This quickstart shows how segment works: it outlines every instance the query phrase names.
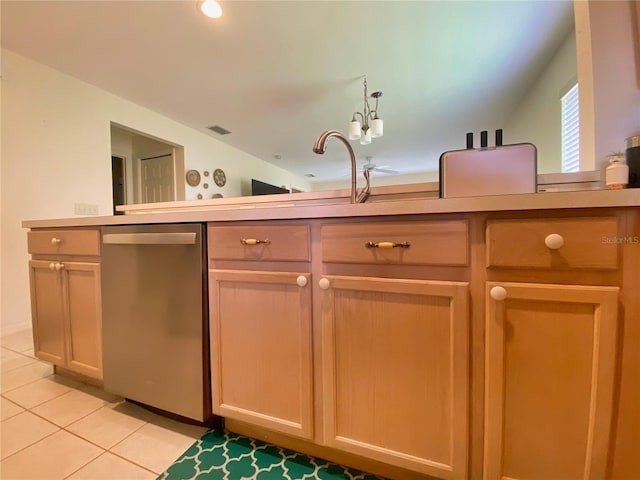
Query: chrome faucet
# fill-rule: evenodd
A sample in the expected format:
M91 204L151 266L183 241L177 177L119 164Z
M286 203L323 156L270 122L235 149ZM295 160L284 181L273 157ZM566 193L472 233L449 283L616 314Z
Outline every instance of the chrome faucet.
M313 147L313 151L317 154L324 154L326 150L326 146L327 142L330 137L335 137L342 141L349 153L351 164L351 203L364 203L370 195L370 184L369 171L364 169L363 173L366 183L365 187L358 194L356 191L356 159L353 149L344 135L336 130L328 130L321 134L316 140Z

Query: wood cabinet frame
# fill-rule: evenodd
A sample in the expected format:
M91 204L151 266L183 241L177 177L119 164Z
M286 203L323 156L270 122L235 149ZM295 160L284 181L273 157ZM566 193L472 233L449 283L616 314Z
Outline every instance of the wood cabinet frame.
M102 321L101 298L100 264L95 262L30 260L30 273L31 298L35 355L40 358L83 375L102 380ZM46 327L43 322L55 321L58 316L60 353L48 351L43 346L46 341L45 334L51 339L51 332L45 333L41 330ZM72 286L74 276L85 273L89 275L89 283L82 287L91 291L88 296L83 295L84 292L75 292ZM38 285L39 270L45 270L47 275L52 275L57 287L49 291L43 291ZM58 304L57 312L53 313L40 311L39 303L42 298L50 304ZM65 265L59 270L50 270L51 263Z
M593 357L591 367L591 391L589 401L587 437L583 480L596 480L606 478L606 474L613 412L614 388L617 343L616 339L619 287L611 287L495 282L487 282L486 326L485 426L484 480L512 479L503 475L503 468L505 388L505 362L506 320L508 301L519 300L526 302L546 302L593 305ZM490 290L497 286L505 288L508 293L508 300L498 301L491 298ZM535 432L530 433L535 438Z
M211 357L211 376L213 412L219 415L250 423L294 436L309 439L313 438L313 381L311 319L311 285L301 286L297 283L302 276L309 283L310 273L210 269L209 274ZM246 385L247 381L257 381L258 370L247 372L249 380L243 379L243 373L224 356L229 353L229 345L222 345L233 341L237 332L233 324L236 320L245 324L251 319L235 317L237 311L227 310L227 318L223 319L223 309L234 308L223 303L221 299L222 284L233 285L239 288L271 288L273 298L281 293L286 296L294 288L298 293L296 298L299 314L296 319L300 321L297 339L287 331L283 332L289 345L298 344L298 352L287 351L292 355L290 364L286 367L298 372L298 376L290 379L287 372L264 372L275 384L259 399L250 400L252 385ZM267 323L275 323L284 328L283 320L272 316L272 312L255 304L255 315L256 329ZM277 379L282 377L282 382L290 381L299 383L297 392L290 392L294 398L283 399ZM269 361L265 356L278 345L269 344L254 352L250 351L245 352L247 356L257 355L252 359L256 368L259 361ZM277 403L288 404L286 415L298 416L297 420L284 417L285 411L280 415L265 413ZM251 298L238 298L239 301L251 303ZM240 343L233 348L245 348ZM234 391L226 392L225 385ZM236 405L230 397L238 399ZM227 377L235 376L235 381Z
M323 393L322 397L324 438L327 445L421 473L434 475L446 479L465 479L467 474L469 415L469 383L468 379L469 357L469 329L468 284L464 282L455 282L324 275L330 283L330 288L323 291L322 329L323 347ZM342 436L338 432L337 406L338 370L336 355L336 329L334 313L335 294L340 290L345 291L385 293L445 298L448 303L450 315L448 328L449 332L449 369L446 374L451 393L449 409L451 417L448 421L450 443L447 447L448 462L444 463L413 455L387 447Z

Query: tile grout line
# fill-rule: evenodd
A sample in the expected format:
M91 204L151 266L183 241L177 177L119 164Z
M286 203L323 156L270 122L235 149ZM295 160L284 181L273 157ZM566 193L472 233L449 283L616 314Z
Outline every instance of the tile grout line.
M34 356L23 353L27 351L28 350L21 351L17 351L9 349L5 347L0 347L3 349L14 354L22 356L33 360L41 361L43 361Z
M24 385L0 394L0 396L24 409L28 410L32 410L32 409L42 405L50 401L61 397L69 393L73 390L77 390L77 387L70 387L63 385L69 389L69 391L63 392L60 394L50 398L42 402L31 407L26 407L17 403L17 402L5 396L5 394L16 390L23 387L30 385L29 383ZM39 379L31 383L34 383L47 378L57 375L55 373ZM35 412L32 413L36 414Z
M129 462L134 464L152 473L157 476L160 475L185 453L184 452L180 453L178 457L170 462L171 463L160 472L156 472L142 465L137 464L136 462L123 456L122 455L111 450L112 449L119 445L138 431L148 424L157 425L151 422L147 421L142 425L140 426L125 437L109 448L109 452L118 457ZM193 442L187 449L191 447L195 443L200 440L202 436L199 438L194 440Z
M0 423L5 421L16 416L25 411L29 410L24 407L23 407L10 399L4 396L4 394L0 394L0 397L6 401L22 409L23 410L2 420Z
M5 346L6 345L0 345L0 348L2 348L10 351L14 353L20 354L25 356L29 356L31 358L35 358L28 355L26 355L22 352L29 351L32 347L30 346L23 350L17 350L13 348Z
M119 444L122 440L118 442L112 446L108 448L102 446L97 444L90 440L85 438L74 432L70 431L65 428L61 428L61 429L80 439L103 450L103 452L99 455L77 469L74 473L83 468L98 458L106 453L109 453L127 462L137 466L154 474L160 475L146 467L140 465L135 462L110 450L114 447ZM137 431L149 422L146 422L124 438L127 438Z
M85 387L97 387L94 385L76 380L80 385L73 387L67 387L69 390L37 404L27 408L6 397L5 394L47 378L57 375L54 369L52 373L4 391L0 392L0 397L22 409L22 411L4 419L7 420L23 413L28 412L54 426L56 430L32 443L23 447L0 461L0 468L3 461L62 431L68 433L81 440L102 450L98 455L79 467L72 473L63 478L68 478L92 462L103 456L108 452L121 460L138 467L156 476L161 474L135 462L111 450L146 426L153 423L149 421L142 421L143 423L108 448L101 446L67 428L95 413L101 409L121 401L127 401L125 397L117 401L105 401L106 403L69 424L65 426L61 426L32 410L52 400L60 398L75 391L81 391ZM25 365L18 366L1 374L3 374L38 363L53 366L50 362L42 360L31 354L31 348L20 350L15 347L10 347L0 344L0 348L34 361ZM170 461L164 471L172 465L182 454L175 459ZM200 439L193 439L194 444Z
M0 395L4 395L4 394L31 384L36 382L44 378L47 378L50 374L49 375L35 379L26 383L0 392ZM23 368L31 365L30 363L29 365L25 365L18 368ZM18 369L15 369L11 371L14 371Z
M107 453L107 450L102 449L104 450L98 455L85 464L82 465L68 475L63 477L63 479L66 479L72 476L85 467L92 462L98 459L103 456Z
M5 460L59 432L63 431L102 450L100 454L81 466L69 475L70 476L76 473L76 472L103 455L107 452L127 462L143 469L157 476L159 473L153 471L148 468L110 450L151 422L146 421L126 436L108 448L103 447L84 437L68 429L71 426L110 404L116 402L109 402L84 416L77 419L73 422L65 426L61 426L44 417L36 412L32 411L32 409L47 402L46 401L31 408L27 408L17 404L15 404L24 410L9 418L28 412L37 417L56 427L57 430L23 447L0 461L0 465ZM81 383L79 387L73 388L69 391L55 397L49 400L57 398L70 393L74 390L78 390L80 386L89 384ZM15 403L5 397L8 402Z
M0 467L3 462L8 459L14 456L32 446L48 438L62 430L63 429L57 426L58 425L52 424L57 427L57 430L48 434L41 438L21 448L15 452L0 460ZM21 413L25 413L26 411L25 412L21 412Z

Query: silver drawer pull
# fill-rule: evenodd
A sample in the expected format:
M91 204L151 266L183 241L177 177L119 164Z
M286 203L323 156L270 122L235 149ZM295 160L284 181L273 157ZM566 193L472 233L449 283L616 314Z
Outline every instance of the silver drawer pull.
M244 239L241 239L240 243L244 245L256 245L261 244L268 245L272 242L268 239L261 240L259 239L254 239L246 238L248 239L242 238Z
M378 242L376 243L372 242L368 242L364 245L368 248L393 249L391 248L409 248L410 244L407 242L398 243L392 242Z

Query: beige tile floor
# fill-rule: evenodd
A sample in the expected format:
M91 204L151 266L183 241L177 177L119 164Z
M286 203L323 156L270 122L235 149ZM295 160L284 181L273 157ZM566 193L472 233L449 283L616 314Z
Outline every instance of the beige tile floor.
M206 428L181 423L155 414L95 387L54 374L52 365L34 358L31 331L27 330L0 337L0 480L25 479L53 480L58 479L86 480L93 479L107 480L154 479L205 432Z

